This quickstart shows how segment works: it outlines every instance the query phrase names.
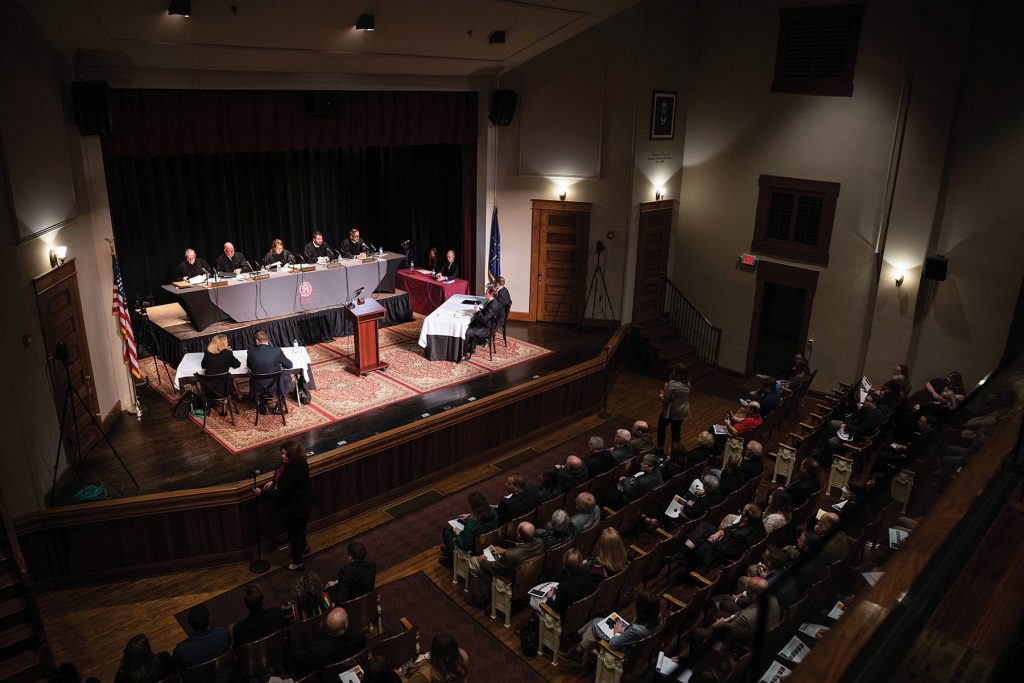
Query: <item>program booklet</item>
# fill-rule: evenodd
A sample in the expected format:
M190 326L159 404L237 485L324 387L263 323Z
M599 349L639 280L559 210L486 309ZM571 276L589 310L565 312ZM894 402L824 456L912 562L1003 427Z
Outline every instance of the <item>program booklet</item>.
M529 590L528 595L543 600L550 589L558 586L558 582L554 581L549 581L535 586Z
M613 612L609 617L599 623L599 627L603 634L609 639L615 636L614 627L617 622L621 622L623 627L627 627L630 623L623 619L617 613Z
M684 507L684 500L678 495L674 495L665 512L666 516L672 519L675 519L679 517Z
M456 534L461 533L464 529L465 525L458 517L453 519L449 520L448 524L452 527Z
M339 674L339 679L340 683L360 683L364 674L361 666L357 665L355 667Z

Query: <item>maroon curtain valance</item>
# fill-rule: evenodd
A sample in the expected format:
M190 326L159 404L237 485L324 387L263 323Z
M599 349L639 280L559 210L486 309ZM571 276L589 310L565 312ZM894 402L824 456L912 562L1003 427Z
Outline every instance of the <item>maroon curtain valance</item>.
M309 149L332 149L356 146L369 147L440 144L476 144L477 94L469 92L402 92L348 91L337 93L338 115L318 116L308 112L305 92L241 91L112 90L111 95L112 135L104 140L104 155L141 157Z

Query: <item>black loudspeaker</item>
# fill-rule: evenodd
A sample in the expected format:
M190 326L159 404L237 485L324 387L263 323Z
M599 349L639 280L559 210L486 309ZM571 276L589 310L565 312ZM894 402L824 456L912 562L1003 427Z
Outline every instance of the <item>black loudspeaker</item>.
M927 257L925 262L924 273L924 278L939 281L946 281L948 261L946 257L941 255Z
M517 94L511 90L497 90L492 93L488 119L496 126L508 126L512 121L515 111L517 99Z
M109 135L112 131L112 119L110 110L109 87L105 81L77 81L71 83L71 89L75 121L81 135L85 136L94 135Z
M323 91L314 91L306 94L305 102L307 113L314 116L327 117L340 116L343 110L342 93Z

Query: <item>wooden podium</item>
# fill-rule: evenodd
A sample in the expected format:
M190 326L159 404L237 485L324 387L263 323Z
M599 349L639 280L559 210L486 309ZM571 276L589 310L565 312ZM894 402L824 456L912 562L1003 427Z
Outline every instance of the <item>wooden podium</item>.
M356 303L352 308L346 308L346 315L352 320L356 327L354 334L354 364L346 368L349 372L360 376L372 371L385 370L389 364L380 361L378 341L378 326L377 321L384 318L386 314L384 307L371 297L366 299L362 304Z

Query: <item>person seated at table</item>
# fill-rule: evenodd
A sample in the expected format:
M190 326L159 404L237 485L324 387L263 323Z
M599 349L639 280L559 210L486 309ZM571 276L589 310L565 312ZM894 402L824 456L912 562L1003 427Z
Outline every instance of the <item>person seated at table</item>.
M227 373L232 369L241 367L241 363L235 356L229 345L228 339L225 334L216 334L210 340L204 353L200 366L210 375Z
M351 257L358 257L367 255L373 250L370 246L360 238L360 230L354 227L350 229L348 238L342 241L340 248L342 254Z
M204 258L198 257L196 253L193 249L189 248L185 252L185 260L177 266L176 273L178 280L184 280L204 274L210 269L209 265Z
M473 314L465 334L465 354L461 360L469 360L476 346L485 344L502 313L501 306L494 297L494 287L487 287L485 294L486 301L483 307Z
M432 272L436 271L439 265L439 258L436 246L431 246L428 251L426 262L426 268Z
M275 262L284 265L295 263L295 258L292 252L284 248L282 239L274 239L270 249L263 259L263 266L268 267Z
M459 271L458 266L455 260L455 254L454 250L449 249L446 254L446 262L441 265L437 272L435 279L441 281L454 279L459 277Z
M270 344L269 336L265 329L258 329L255 333L256 347L248 351L247 364L250 372L258 374L268 374L293 368L293 363L283 352L279 347ZM279 391L281 396L288 396L291 384L291 374L283 372L280 378Z
M334 258L337 254L324 240L322 232L318 230L313 232L311 241L304 246L302 257L304 262L313 264L317 263L320 259L329 259Z
M511 297L505 285L505 278L499 275L495 280L493 285L495 289L495 299L503 306L506 311L510 309L512 301L511 302Z
M232 243L226 242L223 247L223 253L219 255L216 261L216 268L218 272L239 274L244 270L250 270L246 258L241 252L236 251Z

